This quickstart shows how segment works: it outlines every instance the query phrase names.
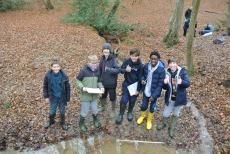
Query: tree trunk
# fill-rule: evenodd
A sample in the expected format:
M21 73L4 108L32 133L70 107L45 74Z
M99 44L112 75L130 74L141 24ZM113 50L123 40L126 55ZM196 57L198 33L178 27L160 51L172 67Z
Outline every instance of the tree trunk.
M184 2L184 0L176 0L176 6L174 10L173 14L170 19L169 24L169 29L163 40L164 43L165 41L166 46L169 47L174 46L172 45L178 44L179 40L179 31L180 27L183 14Z
M191 19L189 26L188 33L186 37L186 64L190 75L192 75L194 72L193 60L192 53L192 48L194 36L195 29L195 25L197 20L197 15L199 10L200 2L202 0L195 0L197 1L193 3L194 5L192 10L192 14Z
M52 4L50 0L44 0L45 5L47 10L55 9L54 8L54 6Z
M230 0L228 0L228 8L227 21L227 30L229 36L230 34Z
M111 20L115 14L120 4L120 0L116 0L107 18L107 25L109 25L110 24Z

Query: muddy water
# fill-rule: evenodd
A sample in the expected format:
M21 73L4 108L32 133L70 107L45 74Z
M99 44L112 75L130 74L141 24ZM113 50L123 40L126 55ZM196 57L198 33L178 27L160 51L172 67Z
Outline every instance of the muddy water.
M23 152L17 152L9 150L7 152L3 152L3 154L57 154L184 154L189 153L182 150L177 150L172 147L169 147L164 144L165 143L159 142L137 141L135 140L121 140L106 136L104 138L102 133L101 135L92 136L85 139L78 138L67 141L65 141L61 142L56 145L51 145L43 149L36 151L32 151L28 150Z

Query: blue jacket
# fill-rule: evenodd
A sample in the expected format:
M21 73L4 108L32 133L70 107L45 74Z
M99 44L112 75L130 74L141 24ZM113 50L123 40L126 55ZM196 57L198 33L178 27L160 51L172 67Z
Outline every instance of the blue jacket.
M61 98L61 102L66 104L66 103L70 101L70 87L69 80L67 76L62 69L61 71L60 69L60 73L62 74L61 84L62 92ZM52 82L52 70L49 70L46 74L44 78L43 87L43 94L44 98L49 98L52 102L52 97L53 97L51 88Z
M125 86L126 85L128 86L136 82L138 82L137 92L138 91L142 90L141 89L141 78L143 70L143 65L140 59L138 59L136 63L133 63L130 58L129 58L125 60L122 65L120 70L122 74L124 74L125 81L124 79ZM131 72L126 72L126 67L129 65L131 68Z
M179 68L181 69L179 73L179 75L182 80L182 84L178 85L176 90L177 94L176 97L175 106L186 105L187 103L187 94L186 87L187 89L190 85L190 81L188 75L188 74L185 68ZM162 87L166 90L165 97L165 104L167 105L169 104L169 100L171 99L172 88L171 87L171 82L168 84L164 84L164 87ZM170 69L168 69L167 72L168 75L171 76Z
M151 90L151 96L156 98L160 97L162 89L164 84L165 72L164 67L163 67L159 64L158 68L154 71L152 75ZM144 66L143 71L142 80L147 81L147 79L149 71L148 66L151 63L146 63ZM144 92L145 86L144 84L142 87L142 91Z
M100 78L102 83L105 88L116 88L117 84L117 80L118 74L120 71L120 67L119 67L115 57L114 56L110 54L107 60L106 61L105 56L102 56L100 60L99 66Z

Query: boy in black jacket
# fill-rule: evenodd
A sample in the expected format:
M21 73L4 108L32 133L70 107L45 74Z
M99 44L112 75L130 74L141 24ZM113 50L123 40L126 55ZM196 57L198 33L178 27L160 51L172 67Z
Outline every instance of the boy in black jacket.
M63 130L67 130L68 128L66 124L65 123L65 107L70 100L70 86L68 77L61 68L60 62L57 60L53 60L52 65L51 63L51 68L46 74L44 78L43 89L43 95L47 103L50 103L49 120L44 126L45 129L49 128L51 125L55 123L55 121L54 119L56 115L56 111L57 107L59 107L61 119L60 125L61 124Z
M116 58L112 53L113 52L112 49L111 45L108 43L104 43L102 47L102 52L103 54L100 60L99 66L100 74L101 81L104 87L105 91L100 100L102 107L103 112L105 107L106 101L106 99L109 93L110 102L111 101L112 103L112 110L115 111L116 99L116 94L117 80L118 74L120 71Z
M141 90L141 79L143 68L142 62L141 61L139 57L140 56L140 52L139 49L135 48L132 48L130 52L130 57L124 61L121 67L121 73L125 74L124 75L124 80L122 84L122 96L120 102L120 110L118 115L116 119L116 124L121 124L123 120L123 116L126 108L126 106L129 102L128 112L127 117L128 121L132 121L133 117L132 112L138 95ZM135 94L131 95L130 96L130 92L127 87L133 84L134 84L137 83L136 91Z

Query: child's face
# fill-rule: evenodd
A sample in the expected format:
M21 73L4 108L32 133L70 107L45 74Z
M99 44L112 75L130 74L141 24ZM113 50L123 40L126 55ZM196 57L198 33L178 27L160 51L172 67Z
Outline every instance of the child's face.
M110 53L110 50L108 49L103 49L103 55L106 57L108 57Z
M170 64L169 62L169 67L173 73L174 72L176 71L178 66L176 62L172 62Z
M90 64L93 69L96 69L98 64L98 62L96 61L91 61Z
M156 55L152 55L150 58L151 63L153 67L157 65L158 61L158 57Z
M58 73L60 71L61 67L59 64L54 64L51 66L51 70L55 73Z
M137 61L139 57L140 56L138 56L134 54L132 55L130 55L131 60L133 63L137 62Z

